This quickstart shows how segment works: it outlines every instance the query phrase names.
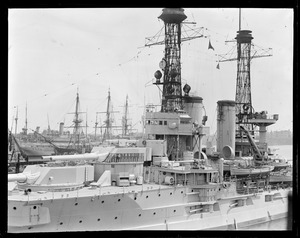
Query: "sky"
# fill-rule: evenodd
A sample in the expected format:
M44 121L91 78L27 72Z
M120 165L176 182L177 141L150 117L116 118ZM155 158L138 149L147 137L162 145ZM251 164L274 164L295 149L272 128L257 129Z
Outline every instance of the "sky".
M8 128L15 130L15 118L18 107L17 131L20 132L25 125L25 113L27 104L27 114L28 128L33 130L38 126L43 130L48 128L48 120L51 129L58 130L60 122L64 122L66 127L71 126L74 115L76 94L78 91L80 100L80 111L85 113L80 114L85 123L87 118L88 133L93 133L97 114L99 124L103 123L105 114L106 108L108 92L110 90L114 113L114 125L120 126L127 94L129 99L129 118L134 129L142 131L142 117L145 105L151 103L156 105L160 104L160 91L156 86L151 84L155 71L159 69L159 63L163 57L164 46L160 45L145 47L146 38L156 35L165 24L157 17L163 12L161 8L71 8L27 9L9 9L8 18ZM188 24L183 24L183 29L203 27L203 37L182 43L181 52L182 74L182 84L188 83L191 87L191 94L202 97L208 119L206 126L210 126L210 133L214 134L216 130L216 109L218 100L235 100L237 61L221 62L219 70L216 68L220 55L236 51L235 39L239 25L239 8L184 8ZM268 127L268 131L285 130L293 130L293 9L267 8L241 9L241 30L251 30L255 47L265 49L272 48L272 56L256 58L251 61L251 82L252 104L256 112L266 110L270 115L279 113L279 119L276 124ZM210 40L214 50L207 48Z

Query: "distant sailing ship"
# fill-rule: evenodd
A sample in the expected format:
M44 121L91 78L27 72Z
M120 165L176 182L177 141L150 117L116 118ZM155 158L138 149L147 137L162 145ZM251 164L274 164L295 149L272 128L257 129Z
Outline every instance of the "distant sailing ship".
M49 139L45 136L39 133L38 130L33 131L35 136L41 137L45 141L37 142L32 142L27 140L26 138L28 129L27 126L27 105L26 108L26 123L23 129L24 134L22 139L26 139L26 141L19 140L9 131L9 147L15 147L14 151L10 150L8 161L9 163L9 167L15 167L19 165L33 164L37 163L46 162L48 161L42 159L42 156L56 155L71 154L75 154L89 152L92 150L90 143L85 138L81 138L80 130L82 121L79 117L79 98L79 93L77 92L75 109L73 122L74 124L69 128L74 128L73 135L69 138L64 139L66 146L62 146L54 143ZM48 131L50 131L49 121L48 117ZM21 157L19 159L17 153L20 153ZM15 170L9 169L13 172ZM62 144L62 141L59 143Z

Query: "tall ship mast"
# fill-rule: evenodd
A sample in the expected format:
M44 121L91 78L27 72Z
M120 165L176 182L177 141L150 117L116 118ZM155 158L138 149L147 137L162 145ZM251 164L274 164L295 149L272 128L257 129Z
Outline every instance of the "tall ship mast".
M128 99L128 95L126 95L126 99L124 107L124 115L122 117L122 137L124 137L129 136L129 135L131 131L129 127L132 125L129 122L130 120L128 116L129 114L129 108Z
M118 127L120 126L113 126L114 119L113 118L113 113L117 112L119 111L113 111L113 109L111 99L110 88L108 91L107 103L106 110L105 112L96 112L99 113L105 113L105 117L104 124L100 126L101 132L101 136L102 134L102 129L103 127L104 131L102 139L102 142L108 139L112 139L113 135L112 132L112 128ZM96 128L96 125L95 126Z
M18 105L17 108L15 120L15 137L17 134L17 129L18 115Z
M111 101L110 90L108 91L107 108L106 112L105 129L103 139L110 139L112 135L112 124L113 122L111 117L112 109Z
M79 115L87 112L80 112L80 109L79 94L77 89L76 101L75 108L75 112L73 113L68 113L71 114L75 114L72 123L73 121L73 125L68 128L73 128L73 137L74 141L73 142L75 146L76 144L79 150L80 138L80 137L82 130L81 128L85 126L81 126L82 120Z
M25 115L25 125L23 129L22 127L23 133L26 137L28 131L27 122L27 104L26 102Z

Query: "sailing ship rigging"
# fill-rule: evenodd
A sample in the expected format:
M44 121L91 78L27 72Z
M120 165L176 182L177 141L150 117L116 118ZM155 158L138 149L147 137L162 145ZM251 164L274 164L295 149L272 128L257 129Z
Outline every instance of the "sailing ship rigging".
M113 137L112 129L115 128L120 128L120 126L114 126L113 124L114 122L113 113L116 113L120 111L113 111L113 107L111 99L110 88L108 91L107 103L106 110L105 112L96 112L96 116L95 131L95 136L97 128L100 128L101 132L102 139L100 140L103 142L106 140L112 139ZM104 124L100 125L102 126L97 127L98 123L97 120L97 114L100 114L105 113L105 117ZM104 133L102 137L102 129L104 129Z

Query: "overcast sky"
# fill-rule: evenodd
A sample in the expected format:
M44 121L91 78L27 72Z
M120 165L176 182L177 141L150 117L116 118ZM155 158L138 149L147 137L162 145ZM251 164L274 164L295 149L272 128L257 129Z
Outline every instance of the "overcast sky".
M18 105L18 133L25 124L25 107L27 101L28 119L28 129L34 129L39 125L43 131L48 125L48 116L51 129L58 130L59 123L64 121L66 126L70 126L73 115L68 113L74 112L77 89L80 97L80 108L82 112L87 112L88 132L93 133L97 112L105 112L108 89L110 89L114 111L120 111L114 114L116 125L120 125L127 93L129 98L129 113L135 128L141 131L141 119L144 103L160 104L159 89L150 83L154 76L154 72L159 69L159 63L163 56L164 46L144 47L146 37L154 36L163 26L163 22L158 19L162 9L158 8L116 8L76 9L10 9L8 21L9 26L8 39L8 120L10 129ZM253 59L251 65L252 104L256 112L266 110L270 114L280 114L277 124L268 127L268 131L292 129L293 75L293 9L264 9L242 9L242 30L251 30L254 45L264 49L272 48L273 56ZM219 54L224 54L235 50L235 42L224 42L234 40L238 26L238 9L186 8L187 22L194 22L198 24L185 24L185 28L205 27L204 37L182 43L182 84L188 83L192 88L191 92L195 95L201 96L208 116L207 126L211 127L211 135L216 131L216 108L218 100L235 100L237 61L220 63L220 69L216 69ZM209 38L215 50L208 49ZM104 121L104 114L98 114L98 119ZM84 120L86 115L82 115Z

